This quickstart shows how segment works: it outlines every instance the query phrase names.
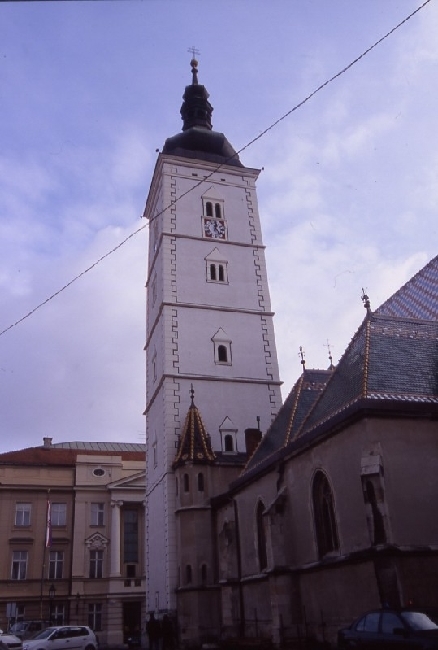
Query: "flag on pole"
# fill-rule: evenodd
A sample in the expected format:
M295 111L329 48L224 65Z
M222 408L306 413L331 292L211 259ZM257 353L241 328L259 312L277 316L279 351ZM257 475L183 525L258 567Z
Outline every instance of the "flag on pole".
M52 536L51 515L51 504L49 498L47 501L46 528L46 548L47 548L51 547L52 543Z

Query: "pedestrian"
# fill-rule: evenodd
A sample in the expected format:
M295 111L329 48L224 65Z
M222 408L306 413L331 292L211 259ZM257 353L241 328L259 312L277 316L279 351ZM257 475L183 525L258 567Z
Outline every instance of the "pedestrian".
M167 614L164 614L161 625L161 630L163 642L162 645L162 650L174 650L174 636L173 625L171 620Z
M160 650L160 644L161 628L160 623L155 617L154 613L152 611L150 614L149 620L146 625L146 630L149 640L149 650Z

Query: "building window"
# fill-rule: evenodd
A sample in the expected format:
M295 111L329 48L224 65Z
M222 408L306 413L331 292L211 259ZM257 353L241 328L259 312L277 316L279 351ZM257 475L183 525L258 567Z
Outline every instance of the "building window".
M216 201L214 205L215 215L214 215L217 219L221 219L222 217L222 211L221 204L217 202Z
M90 550L90 554L89 577L92 578L103 578L103 550Z
M264 504L260 500L257 507L256 516L257 540L259 568L262 572L267 566L266 538L263 518L263 514L265 510Z
M152 284L152 306L154 306L156 302L157 298L157 277L155 273Z
M91 512L90 510L91 518L91 523L90 521L91 526L104 526L104 503L91 503Z
M198 489L199 492L203 492L204 490L204 476L202 472L200 472L197 477Z
M152 359L152 368L153 380L156 381L157 379L157 353L155 349Z
M17 503L15 513L15 526L29 526L31 522L31 503Z
M224 451L227 452L233 452L234 450L234 442L232 434L226 434L224 438Z
M51 503L51 523L52 527L61 527L66 526L66 519L67 503Z
M93 631L97 632L102 631L102 603L89 603L88 608L88 625Z
M206 216L212 217L213 215L213 205L211 201L207 201L205 204L205 212Z
M186 493L189 492L189 476L186 472L186 474L184 474L184 490Z
M313 483L313 497L314 521L318 550L318 554L320 558L339 549L339 542L335 515L333 494L326 475L322 471L318 471L315 475Z
M12 555L11 580L25 580L27 572L28 552L26 551L14 551Z
M192 569L191 565L186 565L186 584L191 584L192 582Z
M214 347L214 359L217 364L231 365L232 361L231 346L231 341L224 330L221 327L212 338L212 340Z
M204 587L207 583L207 566L206 564L202 564L201 567L201 583Z
M209 261L207 267L207 282L227 283L228 278L227 275L227 267L225 263L221 262L213 262Z
M48 576L49 580L62 579L63 575L63 569L64 553L61 551L50 551L49 556L49 571Z
M372 524L371 528L372 536L372 544L375 545L386 543L386 535L384 518L377 502L376 493L373 483L370 479L365 482L365 500L369 505L371 513L371 520Z
M52 608L52 621L51 621L53 625L64 625L65 617L65 605L61 603L62 604L54 604Z
M139 554L138 525L138 510L133 508L125 508L123 512L124 522L124 563L137 563Z
M153 459L153 464L154 468L156 468L158 464L158 456L157 447L158 443L156 433L154 435L152 446L153 455L152 453Z
M221 343L218 347L218 361L221 363L228 363L228 351L226 345L222 344Z
M130 579L135 579L136 577L136 565L134 564L127 564L126 567L126 577Z

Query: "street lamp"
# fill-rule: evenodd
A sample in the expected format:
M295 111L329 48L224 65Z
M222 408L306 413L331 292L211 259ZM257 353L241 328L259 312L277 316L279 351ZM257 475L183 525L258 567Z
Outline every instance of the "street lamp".
M52 625L53 609L53 603L55 596L56 590L54 584L52 583L49 589L50 612L50 622Z

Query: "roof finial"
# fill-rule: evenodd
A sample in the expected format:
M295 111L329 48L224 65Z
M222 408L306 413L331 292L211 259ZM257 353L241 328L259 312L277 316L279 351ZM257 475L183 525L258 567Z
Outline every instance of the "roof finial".
M192 68L192 85L198 85L198 76L197 78L198 69L197 71L198 62L195 56L200 54L200 51L195 48L195 46L190 46L192 47L188 48L188 52L192 52L192 58L190 63Z
M362 294L361 298L364 305L364 307L367 311L368 314L372 312L371 311L370 300L368 296L365 292L364 288L362 288Z
M328 355L330 363L329 370L333 370L334 368L333 361L333 357L332 357L330 344L328 339L327 338L327 343L322 345L328 348Z
M301 358L300 362L303 367L303 372L305 369L305 352L301 345L299 348L299 355Z
M191 404L193 407L194 403L194 391L193 384L191 384L190 392Z

